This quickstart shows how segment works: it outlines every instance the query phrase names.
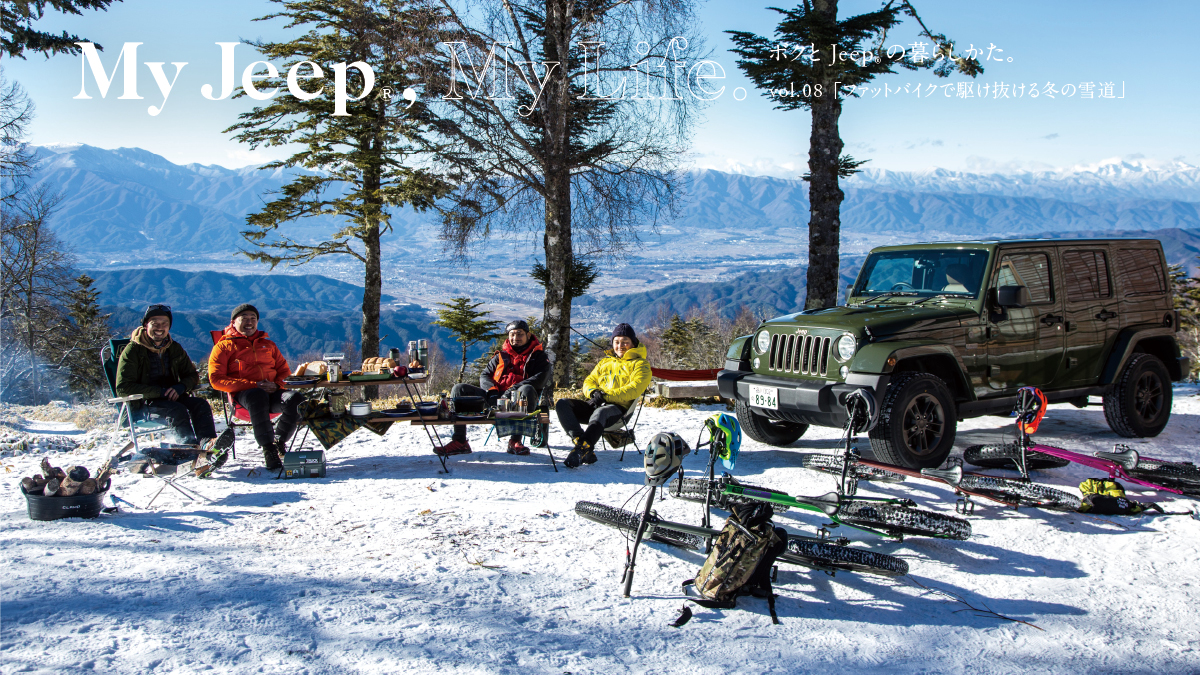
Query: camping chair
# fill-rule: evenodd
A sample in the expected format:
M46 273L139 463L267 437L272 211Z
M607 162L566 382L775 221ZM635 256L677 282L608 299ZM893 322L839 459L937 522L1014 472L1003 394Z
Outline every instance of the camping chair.
M623 461L626 445L633 444L640 455L641 451L636 444L635 429L646 395L653 386L653 382L621 417L616 420L605 429L601 438L602 444L612 449L622 448L622 453L617 461Z
M148 448L145 452L139 447L138 437L168 432L172 428L163 422L154 420L135 420L129 402L145 398L141 393L123 397L117 395L115 382L120 355L131 341L127 338L111 339L100 351L101 364L111 395L107 402L118 406L117 428L128 427L131 442L109 461L114 464L125 459L125 451L132 447L133 453L128 459L145 457L155 477L165 481L147 505L147 509L168 485L190 500L195 501L197 497L208 499L185 486L178 485L177 481L188 474L178 474L178 465L191 461L193 465L201 453L197 447L191 450L175 448L170 449Z
M236 435L236 428L253 428L248 410L239 404L231 393L222 392L221 398L222 412L228 427L235 430ZM223 331L218 330L209 332L214 345L221 339ZM230 449L232 456L236 459L236 438ZM282 413L272 413L269 418L273 421ZM295 439L293 434L293 445Z

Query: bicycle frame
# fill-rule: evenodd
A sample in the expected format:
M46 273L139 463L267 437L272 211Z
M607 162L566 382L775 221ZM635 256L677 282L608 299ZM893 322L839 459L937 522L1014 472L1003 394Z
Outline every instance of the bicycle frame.
M1139 479L1129 475L1123 466L1116 462L1063 449L1031 442L1031 434L1035 432L1044 414L1047 403L1045 396L1037 388L1029 387L1020 389L1016 411L1018 432L1018 446L1020 450L1019 470L1024 478L1028 480L1028 471L1027 452L1032 451L1039 452L1055 457L1107 472L1110 479L1119 478L1128 482L1153 489L1183 495L1183 491ZM1038 409L1034 410L1026 401L1038 401ZM1151 461L1163 461L1145 457Z
M900 474L906 476L944 484L953 487L956 493L964 496L959 502L970 502L969 497L977 497L984 498L1015 509L1019 507L1019 502L1003 498L991 493L967 489L938 477L925 474L920 471L897 466L875 461L856 458L852 460L857 464L868 467ZM959 508L955 508L960 513L968 513L968 507L964 504ZM966 473L964 475L986 476L986 474Z
M1149 482L1129 475L1123 466L1113 461L1086 455L1056 447L1033 443L1026 437L1020 444L1022 455L1030 451L1038 452L1107 472L1110 479L1119 479L1153 489L1183 495L1183 491ZM1161 462L1148 457L1144 459ZM1023 471L1023 475L1027 476L1027 472Z
M826 515L837 525L844 525L848 527L898 541L903 539L902 535L891 534L885 531L845 522L838 516L843 498L835 492L816 498L798 498L790 495L735 485L726 485L722 491L724 495L740 496L769 503L797 508ZM858 498L854 501L869 501L900 506L914 506L913 500L890 498Z

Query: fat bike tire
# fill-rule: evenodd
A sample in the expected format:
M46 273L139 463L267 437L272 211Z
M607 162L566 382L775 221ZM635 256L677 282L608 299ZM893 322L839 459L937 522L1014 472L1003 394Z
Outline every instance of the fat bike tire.
M883 531L893 535L925 536L945 539L966 540L971 536L971 524L963 519L935 512L893 504L871 501L851 500L842 504L838 517L847 524Z
M602 504L584 501L578 501L575 506L576 514L588 520L615 528L631 535L636 535L641 515L632 512ZM703 550L705 541L699 536L659 526L655 526L650 535L650 539L668 545L691 550Z
M709 480L700 478L674 478L669 485L668 494L673 497L704 504L709 487ZM722 510L729 511L731 506L753 505L762 501L736 495L714 494L710 502L711 506ZM784 494L788 494L779 490L740 483L736 484L741 487L757 489ZM788 510L788 506L771 503L774 513L780 513Z
M1200 491L1200 468L1191 463L1183 462L1167 462L1155 460L1141 459L1137 467L1128 471L1130 476L1194 494Z
M908 573L909 567L906 561L889 555L852 547L839 545L806 537L792 535L788 538L786 551L778 557L778 561L819 569L873 574L890 577L901 576Z
M974 445L967 447L963 454L964 461L975 466L986 468L1007 469L1019 470L1020 448L1016 443L1005 443L1003 444ZM1070 461L1039 452L1031 451L1026 453L1027 469L1035 470L1067 467Z
M965 475L958 486L968 490L995 494L999 497L1015 501L1020 505L1062 511L1077 511L1081 503L1080 498L1066 492L1038 484L992 476Z
M803 455L801 461L804 468L841 476L843 460L840 456L817 454ZM905 476L894 472L859 464L851 464L851 474L859 480L876 482L897 483L905 481Z

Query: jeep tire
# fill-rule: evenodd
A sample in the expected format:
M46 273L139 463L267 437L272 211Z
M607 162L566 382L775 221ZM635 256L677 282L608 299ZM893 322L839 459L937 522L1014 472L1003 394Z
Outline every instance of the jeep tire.
M1146 353L1134 353L1113 386L1112 391L1103 398L1103 406L1106 420L1111 429L1119 435L1128 438L1157 436L1168 423L1172 404L1172 390L1170 376L1165 366L1156 356Z
M750 438L759 442L774 446L788 446L800 438L808 429L808 424L779 420L773 420L753 412L749 404L739 399L735 401L735 413L741 427Z
M913 469L936 468L942 464L951 451L955 440L957 415L953 396L944 381L930 373L904 372L893 377L883 397L878 422L868 435L876 458L884 462Z

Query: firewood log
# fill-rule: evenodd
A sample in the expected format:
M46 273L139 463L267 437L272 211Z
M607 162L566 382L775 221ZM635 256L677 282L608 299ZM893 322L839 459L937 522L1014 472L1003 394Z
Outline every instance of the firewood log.
M78 494L83 495L89 495L94 494L97 490L97 484L95 478L88 478L80 483Z
M79 491L82 482L74 480L68 476L61 479L58 492L58 496L65 496L63 497L75 496Z
M72 480L81 482L91 477L90 471L85 466L79 465L75 465L67 468L66 473Z
M51 497L54 496L58 496L60 488L60 480L57 478L53 478L46 482L43 491L43 496Z
M21 484L27 494L34 495L41 495L45 486L45 479L38 480L42 477L38 476L36 477L26 477L21 479Z
M47 479L54 478L63 479L67 474L60 468L52 466L49 461L48 457L44 457L41 463L43 474Z
M114 463L115 459L118 455L113 456L108 458L100 467L97 471L94 477L96 480L98 485L104 483L112 471L112 467Z

